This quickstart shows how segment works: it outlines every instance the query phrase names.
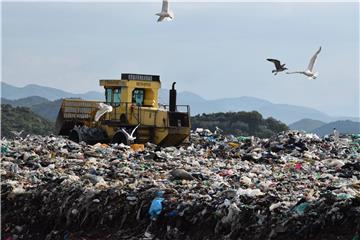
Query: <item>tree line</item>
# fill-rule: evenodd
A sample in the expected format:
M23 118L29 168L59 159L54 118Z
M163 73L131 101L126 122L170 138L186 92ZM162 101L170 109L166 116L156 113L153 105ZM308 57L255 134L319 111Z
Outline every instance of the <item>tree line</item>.
M201 128L206 128L214 132L217 127L223 130L225 134L232 134L238 136L248 136L269 137L280 132L284 131L289 129L287 125L278 120L271 117L264 119L260 113L256 111L248 112L242 111L238 112L223 112L207 114L199 114L191 118L192 129Z

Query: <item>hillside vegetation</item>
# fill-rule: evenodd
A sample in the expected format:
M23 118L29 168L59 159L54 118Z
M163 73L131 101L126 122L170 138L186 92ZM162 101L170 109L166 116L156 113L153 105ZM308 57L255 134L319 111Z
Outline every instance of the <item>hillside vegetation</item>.
M4 104L8 104L12 106L13 107L26 107L30 108L31 111L44 118L52 122L55 122L60 108L61 107L62 99L54 100L55 101L50 101L44 98L36 96L30 96L32 97L23 98L15 100L11 100L3 98L1 98L1 103Z
M33 104L30 108L33 112L42 117L50 121L55 122L60 108L62 103L62 99L58 99L60 100L56 100L38 104L34 105Z
M230 134L248 136L269 137L279 132L283 131L288 130L287 125L271 117L264 119L261 114L255 111L249 112L243 112L239 112L217 113L197 115L191 118L192 129L201 128L207 128L213 131L218 127L223 130L225 134Z
M19 131L24 130L22 134L29 134L48 135L52 133L55 124L39 116L32 112L29 108L25 107L13 107L7 104L1 104L1 137L13 138L15 136L11 132L12 130Z

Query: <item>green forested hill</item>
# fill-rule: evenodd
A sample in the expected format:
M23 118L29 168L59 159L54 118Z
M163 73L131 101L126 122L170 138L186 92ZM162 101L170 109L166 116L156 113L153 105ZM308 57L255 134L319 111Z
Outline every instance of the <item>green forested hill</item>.
M197 115L191 118L192 129L201 128L207 128L213 131L218 127L223 130L225 134L230 134L248 136L269 137L276 133L283 131L288 129L287 125L273 118L264 119L261 114L255 111L249 112L237 112L217 113Z
M29 108L23 107L13 107L7 104L1 104L1 137L15 137L11 132L12 130L19 131L24 130L23 134L32 134L47 135L52 133L55 124L39 116L32 112Z
M62 99L54 100L55 101L50 101L44 98L35 96L14 100L11 100L3 98L1 98L1 103L4 104L8 104L14 107L28 107L32 110L31 111L40 116L50 121L55 121L61 105L62 101Z

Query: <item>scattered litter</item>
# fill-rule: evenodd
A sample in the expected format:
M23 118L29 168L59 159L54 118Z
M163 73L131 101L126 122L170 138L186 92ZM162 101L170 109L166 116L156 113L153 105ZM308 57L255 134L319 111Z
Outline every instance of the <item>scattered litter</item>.
M359 135L341 136L336 140L296 131L283 132L268 139L222 135L220 129L213 133L206 129L198 129L191 133L189 140L179 147L161 147L148 143L143 145L105 144L88 145L82 142L78 144L60 136L40 136L30 135L12 140L1 139L1 205L2 235L4 239L139 239L264 239L357 239L360 231L360 150Z

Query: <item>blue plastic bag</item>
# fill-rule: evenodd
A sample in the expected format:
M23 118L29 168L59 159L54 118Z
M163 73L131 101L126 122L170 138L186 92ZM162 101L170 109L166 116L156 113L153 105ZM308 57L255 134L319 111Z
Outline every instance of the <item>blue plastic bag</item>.
M308 207L309 207L310 204L308 202L304 202L300 204L295 207L295 211L300 215L303 215Z
M150 215L152 220L155 220L160 214L162 210L162 203L164 200L163 196L163 192L158 192L158 196L155 198L153 200L150 207L149 212Z

